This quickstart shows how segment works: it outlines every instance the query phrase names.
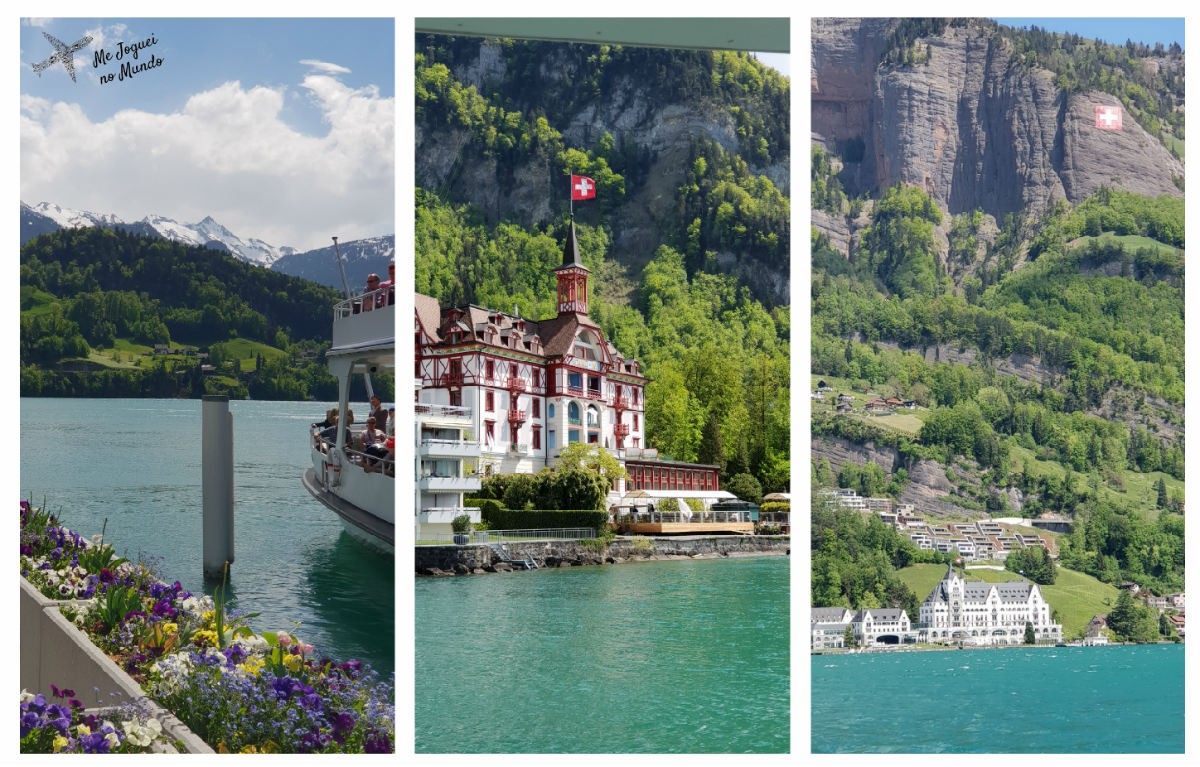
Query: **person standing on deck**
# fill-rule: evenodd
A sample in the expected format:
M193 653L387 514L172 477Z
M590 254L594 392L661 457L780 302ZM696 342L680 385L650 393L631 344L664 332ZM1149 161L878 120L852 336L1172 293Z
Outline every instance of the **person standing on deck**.
M379 291L380 283L380 279L377 274L373 273L368 275L366 288L362 300L362 311L370 311L379 306L383 306L381 302L383 297Z
M370 407L369 416L374 418L376 426L380 431L387 432L387 427L389 414L389 410L383 408L380 397L373 395L370 399Z

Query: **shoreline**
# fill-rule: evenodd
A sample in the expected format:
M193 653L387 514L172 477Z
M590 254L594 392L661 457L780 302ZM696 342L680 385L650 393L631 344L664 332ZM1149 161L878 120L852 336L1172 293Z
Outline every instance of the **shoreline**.
M504 542L503 549L506 559L488 543L457 545L416 546L414 555L416 575L432 577L491 574L531 569L525 563L532 562L537 569L625 564L632 562L755 557L760 556L789 556L791 547L790 538L781 536L722 536L640 537L620 537L601 547L578 540L545 540L522 542Z
M820 656L871 655L881 654L915 652L940 652L966 650L1067 649L1083 648L1092 649L1109 647L1150 646L1167 646L1184 645L1184 642L1159 642L1142 644L1131 642L1111 642L1103 645L1061 644L1022 644L967 646L945 645L926 645L891 648L890 646L882 647L850 649L840 648L833 648L818 650L810 650L810 657Z

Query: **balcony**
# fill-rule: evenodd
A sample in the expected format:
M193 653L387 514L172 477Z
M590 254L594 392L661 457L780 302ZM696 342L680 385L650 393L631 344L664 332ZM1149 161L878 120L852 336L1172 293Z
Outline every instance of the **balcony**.
M428 457L463 458L478 458L480 454L480 447L477 441L436 439L423 439L419 444L419 456L423 458Z
M481 489L481 480L480 476L456 477L430 476L422 476L418 482L419 489L423 491L440 492L475 492Z
M446 373L434 379L434 386L442 388L451 387L462 387L464 384L464 377L462 371Z
M629 424L619 423L614 426L613 432L615 437L623 438L629 435L630 428Z
M619 412L629 408L629 397L613 397L609 399L608 404Z
M464 421L469 424L472 414L470 408L466 407L417 402L414 409L415 414L426 419L447 419L455 422Z
M517 377L510 377L507 381L507 390L513 393L521 393L527 391L527 384L524 379Z
M513 408L508 411L508 421L513 424L523 424L526 420L526 410Z
M474 507L428 507L420 510L418 514L418 520L420 524L451 524L454 518L466 514L471 520L473 524L481 521L481 509Z

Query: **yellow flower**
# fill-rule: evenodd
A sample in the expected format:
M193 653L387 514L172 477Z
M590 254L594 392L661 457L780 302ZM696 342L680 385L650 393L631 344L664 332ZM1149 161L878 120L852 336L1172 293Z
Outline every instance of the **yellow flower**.
M164 622L162 625L162 629L164 633L169 635L174 634L178 632L178 624L173 622Z
M249 675L257 676L264 666L264 662L261 658L255 657L251 657L236 667L241 671Z
M239 753L246 754L253 754L258 753L257 749L253 744L247 745L242 748Z
M208 644L215 647L218 645L218 638L216 632L208 629L195 632L193 636L193 641L196 645L201 646Z
M303 665L303 658L298 655L289 655L284 656L283 665L290 671L295 671Z
M91 734L91 730L87 725L83 724L79 724L77 727L77 734L81 736L87 735Z
M65 737L61 735L56 735L52 743L53 752L60 752L68 746L70 741Z

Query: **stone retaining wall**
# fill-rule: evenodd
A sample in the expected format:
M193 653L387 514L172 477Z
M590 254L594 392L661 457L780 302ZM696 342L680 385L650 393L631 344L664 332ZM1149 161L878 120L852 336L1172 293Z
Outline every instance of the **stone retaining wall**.
M50 685L76 690L76 696L88 708L118 705L123 702L146 698L146 694L138 683L90 641L86 635L63 616L60 607L71 602L50 600L22 578L20 602L20 682L22 689L43 694L52 700ZM180 742L188 753L215 753L210 747L169 711L151 704L152 714L162 723L164 732Z
M579 540L546 540L503 544L512 559L532 558L540 568L611 564L652 559L705 558L736 556L790 555L790 538L783 536L724 536L638 537L619 537L605 547L598 547ZM415 546L415 569L417 574L436 576L475 574L510 571L521 568L520 564L510 565L487 543L464 545Z

